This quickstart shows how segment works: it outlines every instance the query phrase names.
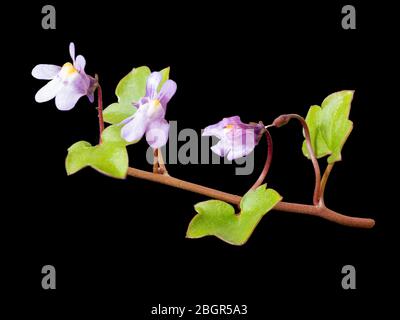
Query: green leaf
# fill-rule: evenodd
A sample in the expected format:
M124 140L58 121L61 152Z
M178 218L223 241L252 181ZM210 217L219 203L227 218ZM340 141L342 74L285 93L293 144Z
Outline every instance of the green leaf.
M249 238L262 217L276 205L282 198L275 190L266 188L266 183L255 190L251 190L244 195L240 203L241 213L235 214L234 207L227 203L219 200L212 200L201 202L195 205L195 209L198 214L193 218L188 227L187 234L187 238L198 238L211 235L215 236L226 242L235 245L243 245Z
M313 149L317 157L318 158L322 157L331 153L329 148L326 143L324 138L323 138L321 130L318 129L320 122L321 108L316 105L310 107L309 111L306 118L306 121L308 125ZM309 158L306 142L304 140L303 145L303 153Z
M334 93L325 98L320 107L315 105L310 107L309 111L306 118L306 121L309 128L312 145L317 158L320 158L329 155L328 159L328 163L333 163L341 160L341 152L342 148L353 128L353 123L348 119L354 92L347 90ZM310 159L307 147L306 142L304 140L302 148L303 154Z
M160 83L157 89L159 92L161 88L164 83L169 79L170 67L168 67L163 69L160 72L162 76L161 82Z
M121 133L121 126L117 125L111 125L104 129L102 133L102 143L111 144L117 144L123 146L125 146L131 144L122 138Z
M135 68L118 83L116 90L116 94L118 98L118 102L125 101L132 103L132 102L136 102L145 95L146 89L146 81L151 72L147 66L143 66L141 67Z
M136 111L136 109L132 104L126 103L113 103L107 107L103 112L103 117L105 122L108 123L113 124L117 124L129 117L133 115Z
M118 83L115 94L118 98L118 102L112 104L105 109L103 113L104 121L108 123L115 124L119 123L128 117L133 115L137 109L131 103L136 102L145 95L146 87L146 81L151 72L149 68L145 66L141 66L143 67L135 68Z
M121 138L120 127L115 125L106 128L102 134L102 143L98 145L94 146L85 141L80 141L72 145L68 150L68 154L66 160L66 170L68 175L73 174L82 169L89 166L104 174L117 178L125 178L127 173L128 165L128 155L126 149L127 142Z

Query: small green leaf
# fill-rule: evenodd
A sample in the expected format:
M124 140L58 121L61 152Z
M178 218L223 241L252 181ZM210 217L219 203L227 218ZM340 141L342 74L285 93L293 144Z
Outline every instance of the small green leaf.
M141 66L143 67L135 68L118 83L115 94L118 98L118 103L114 103L109 106L104 110L103 114L104 120L108 123L115 124L119 123L128 117L133 115L137 109L131 103L136 102L145 95L146 87L146 81L151 72L149 68L145 66Z
M121 126L117 125L113 125L106 127L102 134L102 142L108 144L118 144L122 146L126 146L127 145L132 144L123 139L121 135Z
M146 81L151 72L147 66L143 66L141 67L135 68L118 83L116 90L116 94L118 98L118 102L125 101L132 103L133 102L137 102L140 98L144 96L146 91Z
M326 155L330 154L330 150L325 141L320 130L318 129L320 126L320 122L321 108L316 105L310 107L309 111L306 118L306 121L308 125L313 149L317 157L320 158ZM303 145L303 153L309 158L306 142L304 140Z
M161 82L160 83L157 89L159 92L161 88L164 83L169 79L170 67L168 67L163 69L160 72L162 76Z
M89 166L107 175L117 178L125 178L128 167L128 155L126 149L127 142L121 138L120 130L119 126L114 125L106 128L102 134L102 143L98 145L94 146L85 141L80 141L72 145L68 150L68 154L66 160L66 170L68 175L75 173L85 167Z
M311 106L307 115L306 121L309 128L312 145L317 158L320 158L329 155L328 159L328 163L333 163L341 160L341 151L353 127L353 123L348 119L354 92L348 90L334 93L325 98L321 106ZM302 148L304 155L309 158L306 142L304 140Z
M249 238L262 217L276 205L282 198L275 190L266 188L266 183L255 190L251 190L244 195L240 204L241 212L236 215L234 208L228 203L218 200L212 200L201 202L195 205L195 209L198 214L193 218L188 227L187 234L187 238L198 238L211 235L215 236L226 242L235 245L243 245Z
M111 124L117 124L121 122L127 118L131 116L136 112L136 108L131 104L127 103L113 103L110 105L104 110L103 115L104 121Z

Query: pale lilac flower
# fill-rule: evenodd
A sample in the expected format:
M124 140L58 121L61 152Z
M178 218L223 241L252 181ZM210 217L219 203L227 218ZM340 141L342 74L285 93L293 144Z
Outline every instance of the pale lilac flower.
M168 80L164 83L159 92L157 90L162 78L161 72L153 72L147 79L145 96L138 101L140 102L134 104L138 109L134 115L124 120L121 124L125 124L121 130L121 135L126 141L131 142L139 140L146 134L146 139L149 145L153 148L159 148L166 144L168 138L169 124L165 119L167 104L174 94L175 94L177 87L176 83L172 80Z
M241 121L239 116L232 116L234 117L225 118L216 124L206 127L201 135L206 136L215 136L221 140L211 148L212 151L222 157L226 156L228 160L236 159L247 155L252 152L255 147L258 143L264 131L264 126L260 123L254 123L246 124Z
M94 92L97 82L94 78L86 74L84 69L86 64L85 58L81 55L78 55L75 59L75 47L73 43L70 43L69 50L73 63L67 62L62 67L54 65L42 64L36 65L32 71L32 76L38 79L51 80L36 93L35 98L36 102L45 102L55 98L56 107L60 110L69 110L73 108L80 97L87 95L90 102L94 102Z

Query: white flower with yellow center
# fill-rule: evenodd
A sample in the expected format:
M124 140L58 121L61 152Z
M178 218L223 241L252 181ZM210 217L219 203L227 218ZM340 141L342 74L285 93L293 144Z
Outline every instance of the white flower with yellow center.
M40 64L34 67L32 71L32 76L38 79L51 80L35 94L35 99L38 103L49 101L55 97L56 107L60 110L69 110L73 108L80 97L87 95L91 103L94 101L94 92L97 82L94 78L86 74L84 70L86 62L83 56L79 54L75 59L75 47L73 43L70 43L69 50L73 63L67 62L62 67L54 65Z

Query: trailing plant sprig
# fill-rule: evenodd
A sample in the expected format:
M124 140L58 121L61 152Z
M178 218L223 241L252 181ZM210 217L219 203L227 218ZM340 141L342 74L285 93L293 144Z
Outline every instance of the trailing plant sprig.
M85 74L86 61L82 55L75 56L75 45L71 43L69 49L72 62L67 62L61 67L53 65L38 65L33 68L32 75L37 79L51 80L36 93L35 100L40 103L55 98L56 107L61 110L71 110L82 96L87 96L90 102L94 102L94 93L97 89L99 132L99 144L92 146L89 142L83 141L76 142L69 148L65 163L68 176L88 166L111 177L123 179L130 176L155 182L201 194L214 199L201 202L195 205L196 214L190 223L186 235L189 239L213 235L230 244L241 245L247 241L262 217L272 209L276 210L317 216L345 226L361 228L372 228L376 222L372 219L351 217L333 211L326 207L324 197L327 182L335 163L341 160L341 152L354 124L348 119L354 91L346 90L334 93L325 98L320 106L311 106L305 119L298 114L287 114L279 116L271 124L266 126L261 122L243 123L239 116L228 117L213 125L206 127L203 132L203 136L216 136L220 141L210 148L215 153L230 160L245 157L253 151L262 137L266 137L268 151L266 161L259 177L244 196L239 196L178 179L169 175L160 150L168 141L169 123L166 119L167 104L176 92L177 86L175 82L169 79L170 68L166 68L158 72L151 72L149 68L144 66L132 69L118 84L115 93L118 100L103 110L102 90L97 74L93 77ZM312 204L299 204L282 201L282 196L276 191L266 186L265 179L272 163L273 145L270 128L278 128L287 124L292 119L299 121L303 128L304 142L301 150L313 165L315 181ZM129 167L127 147L139 141L144 136L153 150L154 160L152 172ZM322 179L318 159L327 157L327 164ZM231 204L239 207L238 213Z

